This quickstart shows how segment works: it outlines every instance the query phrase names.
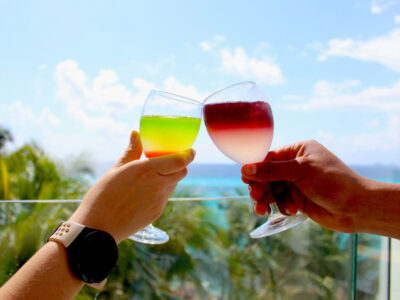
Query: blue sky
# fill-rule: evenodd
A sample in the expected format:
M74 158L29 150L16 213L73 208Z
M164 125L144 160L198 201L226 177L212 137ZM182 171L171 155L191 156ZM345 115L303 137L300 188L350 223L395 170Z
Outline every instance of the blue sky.
M316 139L325 145L346 162L352 164L400 164L400 0L359 1L226 1L0 1L0 124L10 129L15 137L15 146L34 139L54 156L61 158L85 153L96 162L114 161L125 148L130 131L138 128L141 107L150 89L161 89L201 100L214 91L240 81L253 80L258 83L270 101L275 119L273 148L304 139ZM203 125L194 147L197 151L196 162L230 162L213 146Z

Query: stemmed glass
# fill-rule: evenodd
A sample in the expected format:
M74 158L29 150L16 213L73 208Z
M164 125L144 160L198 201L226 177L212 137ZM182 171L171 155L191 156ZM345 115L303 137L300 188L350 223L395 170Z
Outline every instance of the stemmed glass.
M255 82L241 82L218 91L212 94L204 100L203 105L204 120L208 133L215 144L227 157L240 164L254 163L263 161L268 153L272 140L274 126L272 112L265 96ZM271 212L266 223L265 223L250 233L251 238L259 238L275 234L293 227L303 222L307 217L306 215L299 213L293 216L286 216L280 213L276 203L270 204Z
M202 113L202 103L192 99L166 92L152 90L147 97L143 108L140 123L140 134L145 156L149 158L171 154L191 148L194 142L200 128ZM149 244L160 244L165 243L169 240L169 236L163 231L151 225L130 236L129 238L138 242Z

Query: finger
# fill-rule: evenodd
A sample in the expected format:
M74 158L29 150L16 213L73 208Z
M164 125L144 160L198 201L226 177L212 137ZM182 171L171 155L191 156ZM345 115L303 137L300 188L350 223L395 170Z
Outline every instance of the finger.
M297 209L293 203L288 187L286 182L285 182L279 181L281 182L272 182L270 183L272 194L273 194L279 209L282 214L289 215L296 214L294 213L298 210Z
M267 182L253 182L249 184L249 191L250 197L254 200L258 200L262 198L265 192L269 192L270 190L270 184Z
M136 131L132 131L130 136L130 140L129 144L127 148L121 157L116 164L116 165L121 166L129 162L139 159L142 153L142 145L140 139L139 133Z
M167 175L175 173L180 171L186 168L188 164L192 162L195 156L195 152L192 148L184 151L169 155L151 158L149 160L153 168L161 175Z
M250 184L252 181L243 176L241 178L243 183L248 184Z
M271 212L270 204L275 203L275 200L273 194L270 192L266 192L261 199L257 201L254 201L254 210L257 214L261 215L265 215L265 213L266 213L270 214Z
M247 164L242 167L242 175L247 179L253 181L265 182L276 181L285 181L294 182L298 181L302 178L303 174L303 170L301 162L301 159L292 159L294 160L282 161L268 161L255 164Z
M258 215L263 216L267 213L270 213L270 208L266 200L260 199L262 200L256 201L255 200L254 210Z
M283 161L295 159L297 157L302 154L304 147L305 142L297 142L299 143L294 143L280 148L269 151L269 152L264 161Z
M187 174L187 168L184 168L183 170L167 175L163 176L163 179L169 182L171 186L172 185L175 185L184 178Z
M307 201L307 199L302 192L298 189L296 185L292 184L290 184L289 187L290 194L293 200L293 203L296 208L296 213L297 211L297 210L301 210L301 208L303 208L305 204L305 201Z

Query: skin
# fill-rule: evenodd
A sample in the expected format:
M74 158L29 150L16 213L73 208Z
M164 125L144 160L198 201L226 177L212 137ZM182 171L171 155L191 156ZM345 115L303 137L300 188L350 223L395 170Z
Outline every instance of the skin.
M158 218L162 213L170 196L176 187L177 183L187 175L187 165L193 161L195 154L191 149L171 155L156 158L139 160L142 153L142 148L138 132L132 131L128 148L119 160L87 193L78 209L72 215L69 220L97 229L103 230L111 234L118 243L146 226ZM66 250L61 244L51 241L38 250L33 257L20 268L15 275L0 288L0 299L73 299L83 286L83 282L74 277L68 266Z
M242 166L242 180L249 185L250 195L255 202L255 212L261 215L270 212L269 204L276 202L282 214L291 215L296 214L298 210L308 215L312 220L329 229L348 233L361 232L388 236L395 238L400 238L400 185L375 181L364 177L353 171L331 152L316 141L311 140L296 143L271 151L263 162L255 164L250 164Z

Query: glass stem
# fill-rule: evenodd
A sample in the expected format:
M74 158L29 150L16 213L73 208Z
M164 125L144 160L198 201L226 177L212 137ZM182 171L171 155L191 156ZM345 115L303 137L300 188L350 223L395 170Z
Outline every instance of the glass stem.
M275 214L280 213L278 206L276 203L271 203L270 206L271 211L270 216L274 215Z

